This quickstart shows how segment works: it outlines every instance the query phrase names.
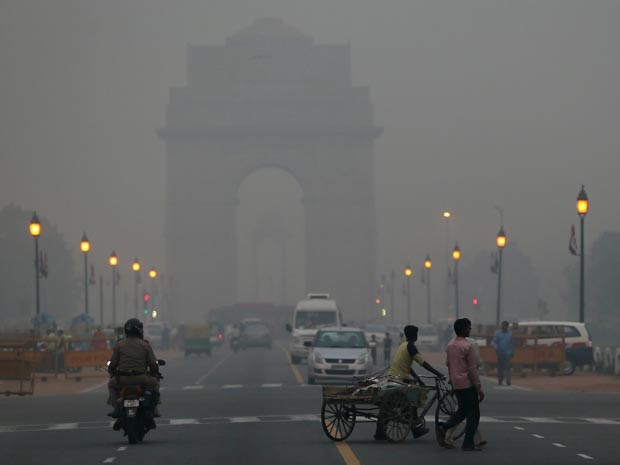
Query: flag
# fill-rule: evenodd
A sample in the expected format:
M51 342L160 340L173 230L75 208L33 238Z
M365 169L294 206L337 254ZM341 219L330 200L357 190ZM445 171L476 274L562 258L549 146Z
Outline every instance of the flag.
M578 249L577 242L575 234L575 228L573 224L571 227L571 235L569 241L569 247L568 247L571 254L577 256L579 255L579 251Z
M39 270L41 277L46 278L48 277L48 272L47 255L45 254L41 251L39 255Z
M496 254L497 253L492 253L491 256L492 264L491 262L490 270L493 274L497 274L498 272L499 267L498 258Z
M89 278L88 282L89 284L90 285L95 285L96 283L95 272L94 267L91 263Z

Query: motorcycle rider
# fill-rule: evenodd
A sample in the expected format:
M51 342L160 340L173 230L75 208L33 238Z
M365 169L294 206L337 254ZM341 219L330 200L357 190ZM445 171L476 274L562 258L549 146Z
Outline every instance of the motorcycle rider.
M234 324L232 329L230 333L230 344L231 348L236 349L239 347L240 339L240 329L239 329L237 324ZM237 347L234 347L236 343Z
M125 338L118 341L114 347L108 370L111 376L108 385L109 395L107 403L115 409L107 415L117 419L120 415L120 406L117 401L121 387L125 385L141 385L153 392L155 400L154 417L160 417L157 407L159 399L159 381L161 377L156 357L150 344L143 339L143 325L141 321L135 318L130 318L124 325ZM150 427L155 428L153 420Z

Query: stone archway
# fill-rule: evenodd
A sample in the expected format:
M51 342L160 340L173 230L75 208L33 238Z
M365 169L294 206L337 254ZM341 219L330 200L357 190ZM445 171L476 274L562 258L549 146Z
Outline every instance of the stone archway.
M236 193L242 180L249 174L263 167L278 167L292 174L302 187L305 215L305 274L307 291L330 292L339 303L347 320L364 320L369 316L376 280L376 222L373 177L374 140L381 134L381 128L374 126L368 87L352 86L351 73L351 51L349 45L320 45L278 19L259 20L227 39L224 45L190 47L188 51L188 74L186 87L171 88L165 127L157 132L165 143L167 158L167 196L165 233L167 268L174 284L171 294L173 308L185 319L201 316L210 308L234 303L236 292L236 249L235 226Z

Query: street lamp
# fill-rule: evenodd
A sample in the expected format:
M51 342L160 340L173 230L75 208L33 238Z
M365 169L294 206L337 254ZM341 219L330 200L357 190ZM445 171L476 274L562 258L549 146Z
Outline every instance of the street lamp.
M80 244L80 249L84 256L84 283L85 305L85 314L89 315L88 294L88 262L87 257L91 247L91 245L84 231Z
M424 265L426 271L427 285L427 323L430 324L431 322L431 284L430 282L431 276L430 274L432 266L432 262L430 256L431 255L427 255L425 260Z
M585 290L584 265L584 221L589 209L589 200L583 185L582 186L577 198L576 207L580 220L580 230L581 234L580 241L580 291L579 314L579 322L585 322L585 296L584 298Z
M34 238L35 248L35 290L36 288L35 307L36 315L34 324L35 328L35 335L39 337L40 301L39 278L40 271L39 266L38 239L41 234L41 225L36 212L33 212L33 216L29 227L30 235Z
M450 292L450 286L451 282L450 275L450 243L451 241L450 226L452 214L451 211L444 211L442 215L445 221L445 248L446 270L446 274L445 303L445 308L449 308Z
M116 272L117 274L118 257L114 250L109 257L109 263L112 269L112 324L115 329L116 327L116 283L117 279Z
M411 305L410 288L410 284L411 278L413 275L413 271L410 265L408 265L404 268L403 272L406 278L407 300L407 323L411 325Z
M458 243L456 243L452 252L452 257L454 261L454 273L455 295L455 304L456 304L455 308L456 318L459 318L459 299L458 276L458 263L461 257L461 252L459 248Z
M132 269L135 273L135 299L134 318L138 318L139 305L138 298L138 289L140 282L140 275L141 265L137 257L132 264Z
M156 269L157 268L151 267L148 273L149 279L150 277L152 281L151 286L151 296L152 296L150 300L151 308L154 308L154 297L156 289L156 285L154 280L158 277L158 273Z
M496 238L496 244L498 248L498 283L497 296L496 319L496 324L498 327L500 323L501 309L501 294L502 272L502 260L503 250L507 243L507 238L502 224Z

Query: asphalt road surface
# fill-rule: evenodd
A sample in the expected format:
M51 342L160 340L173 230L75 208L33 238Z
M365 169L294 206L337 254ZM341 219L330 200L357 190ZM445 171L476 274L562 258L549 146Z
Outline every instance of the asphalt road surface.
M411 436L400 444L373 441L374 423L359 422L346 443L334 443L325 436L320 423L321 387L304 385L306 365L292 367L282 343L275 343L272 349L248 349L234 354L226 345L216 349L211 357L173 358L163 370L161 417L157 429L148 433L143 444L129 446L121 432L112 431L104 401L106 393L103 387L74 396L0 398L0 463L9 465L80 465L110 463L117 465L240 465L244 464L287 465L347 464L382 465L388 463L507 465L557 464L562 465L592 463L610 465L620 465L620 394L566 393L537 392L485 383L487 397L481 406L482 415L481 430L488 444L483 452L467 452L439 448L432 433L414 440ZM427 419L431 427L433 419L430 414Z

